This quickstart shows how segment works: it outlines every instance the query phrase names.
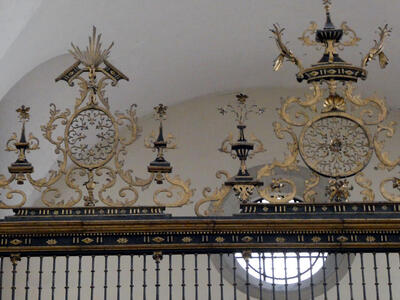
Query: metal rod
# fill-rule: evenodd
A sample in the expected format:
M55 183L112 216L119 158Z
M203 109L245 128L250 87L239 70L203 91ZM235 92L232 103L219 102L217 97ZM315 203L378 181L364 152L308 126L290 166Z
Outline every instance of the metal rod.
M108 255L105 255L104 258L105 259L104 262L104 300L107 300L107 296L108 282Z
M376 259L376 254L375 252L371 254L373 254L374 271L375 279L376 295L376 300L380 300L379 291L378 272L377 274L378 269Z
M70 274L69 265L69 257L67 254L66 258L65 269L65 300L68 300L69 296L69 272Z
M337 253L334 253L335 265L335 274L336 284L337 300L340 300L340 287L338 271L337 257Z
M155 284L156 296L156 300L159 300L160 298L159 292L160 288L160 277L159 279L160 267L161 253L154 253L153 258L155 260L156 266L155 270L156 272L156 280Z
M313 273L313 264L312 257L313 259L312 255L313 256L311 252L309 254L310 271L310 279L311 295L311 300L314 300L315 299L314 294L314 290Z
M4 258L3 255L0 259L0 300L2 300L3 290L3 272L4 274L3 266L4 262Z
M265 255L266 254L262 253L262 257L263 261L262 259L263 267L263 275L265 281L267 276L265 275L267 274L266 269L265 260L266 262Z
M236 259L235 254L232 254L233 258L233 268L232 266L233 274L233 290L234 300L238 299L237 298L237 290L236 273L237 268L236 265Z
M146 300L146 290L147 286L146 281L146 270L147 272L146 263L146 255L143 255L143 300Z
M121 299L120 298L121 281L120 274L121 276L121 257L119 254L117 257L117 286L116 284L117 292L117 300Z
M298 300L301 300L301 278L300 261L300 255L297 251L296 255L297 253L297 268L298 276L297 274L298 280L297 284L298 288Z
M210 270L211 272L210 259L210 255L211 254L207 253L207 271L208 281L207 285L208 289L208 300L209 300L213 299L211 297L211 275Z
M245 259L246 263L246 285L245 283L246 287L246 300L250 300L250 296L249 289L250 285L249 280L249 259L251 258L247 258Z
M172 300L173 300L172 297L172 286L173 288L172 279L172 256L170 253L169 258L169 270L168 268L169 274L169 282L168 287L169 285L169 299Z
M15 256L13 259L12 255L10 258L12 262L12 277L11 294L11 299L14 300L15 300L16 284L17 265L17 259Z
M366 288L365 275L364 269L365 271L364 264L363 253L360 253L361 270L362 281L362 285L363 295L364 300L367 300Z
M81 282L82 266L82 256L79 256L78 259L78 276L77 293L77 300L80 300L81 298Z
M322 271L323 269L323 286L324 296L324 300L328 300L327 297L327 290L326 273L326 264L327 258L324 257L323 262Z
M350 253L347 253L347 262L348 266L349 282L350 296L350 300L354 300L353 293L353 289L352 274L352 270L350 258Z
M288 289L287 272L287 254L285 250L284 255L284 269L285 285L284 283L285 300L288 300Z
M38 292L38 300L41 300L42 290L42 282L43 266L43 258L44 257L40 256L39 261L39 275Z
M275 300L276 297L275 292L275 285L276 287L275 280L275 273L274 258L274 254L275 253L271 252L271 263L272 279L272 300Z
M133 300L134 290L134 256L132 255L130 255L130 300Z
M25 289L25 300L28 300L29 298L29 288L30 290L29 283L30 267L30 257L28 256L26 260L26 272Z
M223 262L222 257L223 259L223 253L219 254L219 263L220 279L220 299L223 300L224 298L224 292L223 285L224 287L223 278Z
M386 253L387 270L388 278L388 282L389 296L389 300L393 300L392 290L391 273L390 260L389 253Z
M93 254L91 257L91 276L90 295L91 295L90 298L92 300L94 300L94 287L95 289L94 283L95 267L95 257Z
M55 298L55 283L56 267L56 256L53 256L52 267L52 281L51 292L52 298L50 299L54 300Z
M186 286L185 281L185 255L183 254L181 255L182 261L182 269L181 267L182 275L182 282L181 286L182 288L182 300L185 300L185 284Z
M194 254L194 262L195 266L194 267L195 277L195 281L194 285L195 289L195 300L198 300L198 285L199 287L198 280L198 255L196 254Z
M259 299L262 300L262 285L263 287L262 281L262 277L263 271L262 273L262 268L261 253L259 253Z

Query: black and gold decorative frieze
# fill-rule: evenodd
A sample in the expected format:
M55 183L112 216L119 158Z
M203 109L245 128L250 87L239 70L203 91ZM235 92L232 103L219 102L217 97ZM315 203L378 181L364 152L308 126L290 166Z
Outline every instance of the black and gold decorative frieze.
M50 253L66 254L72 251L86 254L113 251L123 252L128 251L148 252L160 250L164 253L181 251L190 252L236 251L238 249L317 249L331 251L343 249L357 249L357 251L396 249L400 250L400 205L383 203L328 203L324 204L242 204L242 214L226 217L173 217L169 215L161 215L145 216L135 211L130 212L121 208L109 213L108 217L97 218L99 211L92 209L91 216L73 214L69 209L69 215L60 213L55 215L51 212L58 209L51 209L36 215L20 213L25 210L17 209L15 215L0 223L0 254L7 255L14 253L22 253L33 255L45 252Z
M303 216L307 218L325 218L328 216L336 217L357 218L362 214L363 218L374 218L380 214L384 214L387 216L393 215L395 216L400 215L400 203L388 203L384 202L376 203L347 203L322 203L306 204L302 203L286 204L265 204L259 203L243 204L240 206L241 210L241 215L246 215L259 214L271 216L275 216L279 215L279 218L290 215L290 218Z
M54 217L58 218L63 217L98 217L133 216L150 216L154 215L159 217L164 215L165 207L157 206L142 206L138 207L82 207L60 208L18 208L13 210L15 214L12 219L18 218L22 218L26 219L32 217Z
M329 65L325 67L319 66L314 66L296 74L298 82L305 80L309 83L316 81L327 80L344 80L356 82L360 78L364 80L367 78L367 71L359 67L354 66L346 64L341 65Z

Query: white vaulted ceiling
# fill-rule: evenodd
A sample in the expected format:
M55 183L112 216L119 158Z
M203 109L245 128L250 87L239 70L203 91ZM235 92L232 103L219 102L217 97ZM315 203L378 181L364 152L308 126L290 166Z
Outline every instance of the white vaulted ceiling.
M116 95L129 102L134 98L144 112L149 112L153 105L162 102L170 105L201 95L257 86L270 87L298 87L306 85L297 83L295 76L296 68L287 62L278 74L272 71L272 62L278 53L267 29L277 22L286 28L285 38L296 55L303 59L306 65L317 61L321 55L313 49L303 47L297 38L313 19L323 26L324 14L320 1L312 0L157 0L38 0L20 1L0 0L0 100L26 74L36 67L55 57L65 54L71 41L84 48L92 25L96 25L99 31L103 33L104 43L115 41L110 60L132 80L127 84L122 84ZM335 0L332 8L333 22L337 25L346 20L362 39L358 48L344 49L342 56L345 60L358 64L362 58L360 52L366 53L376 36L375 31L378 25L389 23L393 28L392 36L387 43L386 50L390 63L386 70L380 70L376 61L370 64L368 81L361 85L366 92L375 92L387 96L390 106L398 106L397 96L400 65L398 58L400 51L399 35L400 29L400 0L353 0L349 1ZM53 79L74 60L65 59L66 65L54 74L43 74L42 78L49 86L55 84Z

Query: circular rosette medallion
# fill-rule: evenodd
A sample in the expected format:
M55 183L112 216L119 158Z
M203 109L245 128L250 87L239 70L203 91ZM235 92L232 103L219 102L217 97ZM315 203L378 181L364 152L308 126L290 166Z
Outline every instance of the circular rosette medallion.
M308 167L323 176L335 178L341 178L351 176L361 171L369 163L372 153L371 139L367 130L362 124L362 122L344 113L332 113L322 115L308 122L305 126L300 136L299 148L301 156Z
M104 165L113 157L118 140L118 130L116 122L108 112L98 107L92 107L88 108L84 108L76 112L69 121L66 127L66 148L69 156L77 165L83 168L92 169L100 167Z

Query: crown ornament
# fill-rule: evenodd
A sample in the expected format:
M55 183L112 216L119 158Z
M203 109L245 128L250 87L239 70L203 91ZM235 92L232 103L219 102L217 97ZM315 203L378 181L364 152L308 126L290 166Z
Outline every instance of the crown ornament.
M315 201L316 192L311 189L319 182L319 176L328 177L330 182L326 188L330 201L346 201L350 198L353 187L348 178L354 177L355 183L361 187L364 201L374 201L375 195L371 187L372 181L366 178L362 170L367 167L374 153L379 161L379 169L393 169L399 161L389 159L387 153L383 153L384 142L382 138L385 131L389 139L394 133L394 124L384 125L388 111L384 100L376 95L366 98L354 95L355 84L359 79L366 80L368 74L366 69L370 61L378 59L382 69L388 65L389 61L384 52L384 42L390 35L391 29L387 24L378 28L379 39L374 41L374 44L363 58L359 66L346 62L338 53L346 47L357 46L360 39L355 32L344 21L338 29L333 23L331 14L332 0L323 0L323 6L325 10L326 21L323 28L319 29L316 23L312 22L299 39L305 46L313 46L323 50L323 54L319 61L306 68L302 63L286 45L283 39L283 29L275 23L271 31L280 52L274 62L273 69L277 72L286 60L295 64L300 71L295 75L299 82L305 81L312 85L313 93L304 100L298 97L290 97L286 99L279 109L280 118L291 128L287 128L295 141L291 153L286 162L293 162L298 153L307 167L314 172L313 178L307 179L305 192L303 196L304 201ZM381 182L381 194L387 199L391 201L399 197L389 196L385 189L394 178ZM258 176L269 176L274 165L263 167ZM299 137L292 128L297 128L301 129ZM375 135L370 131L375 127ZM281 165L288 166L284 161Z

